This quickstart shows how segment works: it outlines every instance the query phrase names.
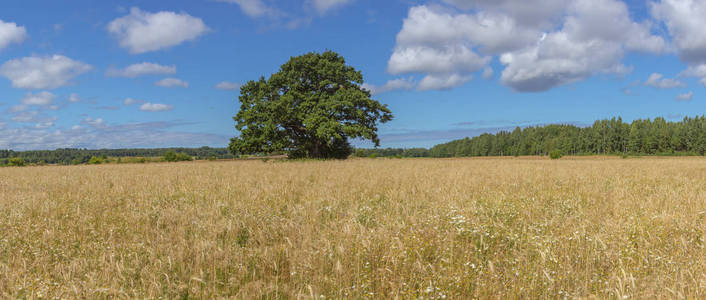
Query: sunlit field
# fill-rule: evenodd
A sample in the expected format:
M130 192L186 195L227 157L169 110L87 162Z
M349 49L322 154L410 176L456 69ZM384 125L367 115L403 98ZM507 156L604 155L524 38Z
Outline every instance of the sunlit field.
M391 298L460 299L472 297L493 298L648 298L706 298L706 158L567 158L554 161L542 158L454 159L353 159L345 161L246 161L0 168L0 298L99 298L108 297L131 298Z

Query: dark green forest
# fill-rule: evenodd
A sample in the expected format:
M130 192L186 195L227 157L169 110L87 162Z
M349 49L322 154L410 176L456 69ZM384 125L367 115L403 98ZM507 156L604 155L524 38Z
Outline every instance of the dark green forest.
M27 151L0 150L0 165L7 165L11 158L22 158L27 164L61 164L65 165L74 164L82 164L89 163L92 157L104 158L109 157L118 158L141 157L161 157L170 152L177 153L181 153L192 156L196 159L232 159L233 155L229 152L227 148L220 148L202 147L200 148L165 148L143 149L104 149L98 150L76 149L67 149Z
M596 121L592 126L582 127L571 125L549 125L522 128L518 127L511 131L501 131L495 134L483 134L476 137L457 140L435 146L427 151L423 149L358 149L354 155L361 157L417 157L421 156L432 157L510 156L547 155L555 149L566 155L704 155L706 148L706 116L690 118L689 116L678 122L669 122L662 118L636 120L631 123L623 122L621 118L615 118Z

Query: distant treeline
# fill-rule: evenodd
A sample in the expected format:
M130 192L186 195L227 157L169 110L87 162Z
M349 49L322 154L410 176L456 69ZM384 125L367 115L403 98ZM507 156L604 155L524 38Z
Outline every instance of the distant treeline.
M0 165L7 165L11 158L22 158L27 164L82 164L89 163L92 158L107 158L150 157L162 157L168 152L183 153L198 159L232 159L233 155L229 152L227 148L220 148L203 147L199 148L165 148L143 149L104 149L98 150L76 149L67 149L28 151L0 150Z
M359 148L354 151L354 156L359 157L429 157L429 150L424 148L410 148L406 149L400 148L389 148L367 149Z
M476 137L457 140L448 143L437 145L428 150L424 149L357 149L355 155L361 157L447 157L494 156L548 155L552 150L558 150L564 155L586 155L607 154L630 155L704 155L706 148L706 116L692 118L688 117L678 122L668 122L663 118L636 120L631 123L623 122L621 118L615 118L597 121L591 127L582 127L571 125L550 125L521 128L517 127L512 131L502 131L495 134L484 134Z
M581 127L573 125L552 125L516 128L512 131L502 131L495 134L483 134L476 137L457 140L435 146L430 149L417 148L355 149L354 156L360 157L447 157L547 155L553 151L558 151L563 155L587 155L606 154L629 155L704 155L706 151L706 116L688 117L678 122L668 122L663 118L635 120L631 123L623 122L621 118L615 118L596 121L591 127ZM167 152L186 154L198 160L209 159L231 159L235 157L226 148L195 148L116 149L89 150L85 149L65 149L34 151L22 151L0 150L0 166L10 164L12 158L21 158L26 164L81 164L90 163L92 158L129 158L142 157L149 158L164 157Z

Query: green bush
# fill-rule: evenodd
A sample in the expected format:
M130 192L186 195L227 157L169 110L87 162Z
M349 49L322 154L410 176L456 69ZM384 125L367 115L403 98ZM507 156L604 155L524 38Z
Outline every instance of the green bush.
M549 153L551 159L560 159L563 155L560 150L555 150L557 149L550 151L550 155Z
M17 157L13 157L15 158L10 158L8 162L8 166L14 166L18 167L25 166L26 164L25 160L23 158Z
M187 154L183 153L177 153L173 151L170 151L166 152L163 159L168 162L190 161L194 160L193 159L192 157Z
M164 158L163 156L164 161L170 162L174 162L177 161L176 158L176 152L172 151L169 151L165 153Z
M103 158L92 156L89 161L88 163L93 165L97 164L101 164L105 162L104 161Z

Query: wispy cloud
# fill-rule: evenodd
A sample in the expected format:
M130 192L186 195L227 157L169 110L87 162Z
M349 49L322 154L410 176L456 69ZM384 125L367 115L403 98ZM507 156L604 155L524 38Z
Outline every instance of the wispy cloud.
M150 112L160 112L173 110L175 108L171 105L156 103L152 103L148 102L141 105L139 110L141 111Z
M693 91L690 91L690 92L682 94L678 94L676 98L677 101L682 101L687 102L685 101L690 101L692 100L694 95Z
M139 76L150 75L167 75L176 74L177 70L176 66L172 65L170 66L162 65L154 63L146 62L141 62L143 63L133 64L128 66L122 69L117 69L111 66L106 72L106 76L111 77L121 77L134 78Z
M664 78L662 74L656 73L652 73L645 83L645 85L661 89L681 88L686 87L686 84L676 79Z
M277 5L269 1L259 0L213 0L213 1L233 4L237 5L244 14L254 19L262 19L267 20L270 26L279 27L283 27L289 29L295 29L310 24L315 17L321 17L340 9L345 6L354 2L354 0L309 0L291 3L298 4L299 8L295 8L291 6L283 7L281 3Z
M364 83L361 87L365 89L370 91L372 95L377 95L397 90L410 90L414 88L415 84L412 78L401 78L397 79L390 80L383 85L377 86L372 84Z
M160 87L171 88L178 87L187 88L189 87L189 83L180 79L176 78L166 78L156 82L155 85Z
M215 134L187 132L176 130L181 126L194 124L193 122L179 121L150 122L119 124L110 124L101 118L86 118L79 124L75 125L68 129L45 128L41 125L12 128L0 126L0 149L29 150L39 150L63 148L86 148L90 149L113 148L140 148L185 146L189 147L208 146L214 146L223 147L227 145L229 137Z
M123 102L124 105L128 106L136 104L142 104L146 102L147 101L136 99L130 98L126 98Z
M241 86L241 84L233 82L225 81L219 83L214 86L216 89L225 90L236 90L240 88Z

